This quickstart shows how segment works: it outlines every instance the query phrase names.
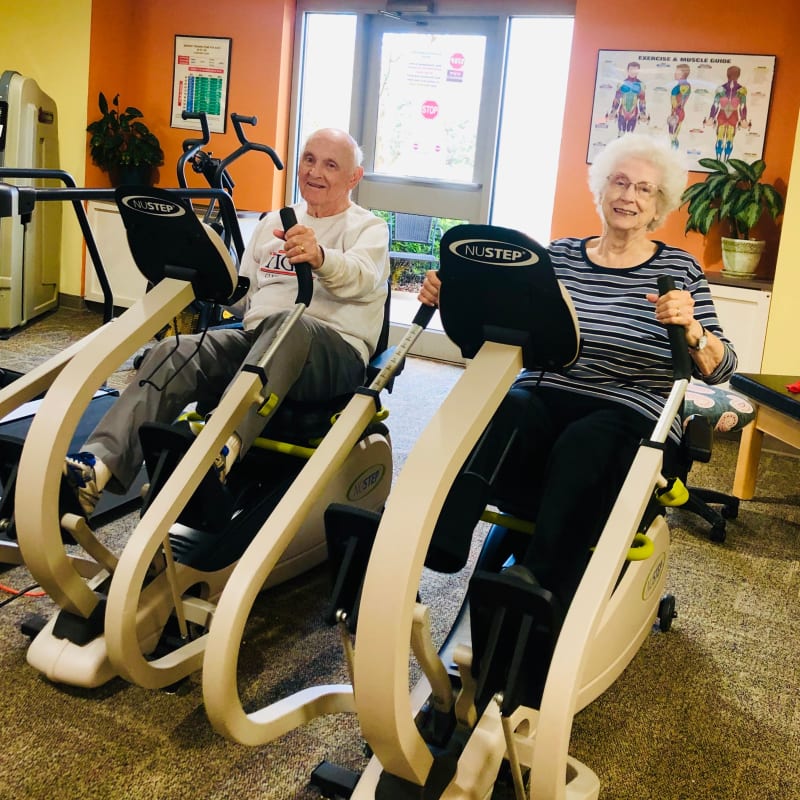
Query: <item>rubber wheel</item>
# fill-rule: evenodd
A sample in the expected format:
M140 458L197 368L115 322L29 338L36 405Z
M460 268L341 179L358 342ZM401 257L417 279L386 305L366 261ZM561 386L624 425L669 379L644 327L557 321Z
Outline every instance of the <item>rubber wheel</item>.
M658 609L659 629L665 633L670 630L673 620L677 615L675 611L675 599L673 595L669 594L665 594L660 600Z

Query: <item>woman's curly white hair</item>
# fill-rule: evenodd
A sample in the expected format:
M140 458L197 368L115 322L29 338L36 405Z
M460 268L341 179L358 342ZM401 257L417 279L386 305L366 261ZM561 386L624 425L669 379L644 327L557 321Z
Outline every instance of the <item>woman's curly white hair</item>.
M659 190L656 197L656 217L647 228L652 231L663 222L666 216L680 206L681 196L686 186L688 175L687 168L680 154L671 147L668 141L643 134L629 133L617 138L610 142L598 153L588 170L588 182L597 208L602 218L602 198L607 186L607 178L616 172L619 162L629 158L638 158L648 162L660 172L661 177L658 182Z

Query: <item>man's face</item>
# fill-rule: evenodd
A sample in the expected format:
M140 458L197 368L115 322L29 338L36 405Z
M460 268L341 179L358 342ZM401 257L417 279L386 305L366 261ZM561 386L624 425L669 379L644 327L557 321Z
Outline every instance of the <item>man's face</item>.
M298 181L301 194L308 204L311 212L317 216L329 216L345 210L349 204L349 194L358 182L363 170L355 164L353 150L350 142L339 132L326 130L315 133L309 139L301 156L298 171Z

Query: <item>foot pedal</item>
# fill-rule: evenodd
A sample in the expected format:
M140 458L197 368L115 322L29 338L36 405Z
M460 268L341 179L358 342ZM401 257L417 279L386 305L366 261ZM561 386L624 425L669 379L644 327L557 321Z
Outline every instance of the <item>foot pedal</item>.
M328 560L331 570L333 586L329 603L325 610L324 619L329 626L336 624L338 611L344 611L347 615L347 626L351 633L355 632L362 587L372 547L381 518L380 513L342 504L334 503L327 508L324 515L325 530L328 550Z
M504 698L502 710L506 715L520 705L538 708L544 683L563 618L559 603L551 592L534 583L528 583L511 572L491 573L478 571L470 580L469 595L473 649L473 673L477 672L476 706L483 710L496 692L502 691Z
M151 486L143 502L142 514L164 485L196 438L187 425L168 425L157 423L148 423L141 426L139 433ZM178 517L178 521L190 528L207 531L224 530L229 523L233 512L233 500L229 491L220 481L212 466Z
M355 788L359 778L359 774L351 770L336 765L324 760L311 772L310 784L319 790L324 798L332 800L339 798L350 798Z

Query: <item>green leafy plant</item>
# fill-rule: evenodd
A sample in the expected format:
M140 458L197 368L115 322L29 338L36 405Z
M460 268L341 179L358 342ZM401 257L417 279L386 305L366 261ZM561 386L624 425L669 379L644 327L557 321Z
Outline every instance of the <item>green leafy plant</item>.
M682 195L681 205L688 204L688 217L684 232L696 231L706 235L716 221L728 226L733 239L749 239L751 230L766 211L774 221L783 212L784 199L774 186L760 180L767 164L760 159L750 163L733 158L726 162L708 158L699 159L699 164L710 170L704 181L688 187Z
M158 139L141 120L143 115L139 109L129 106L122 111L119 106L119 93L114 97L110 106L104 94L99 92L99 106L101 117L88 125L90 155L94 164L111 174L121 168L140 167L156 168L164 163L164 155Z

